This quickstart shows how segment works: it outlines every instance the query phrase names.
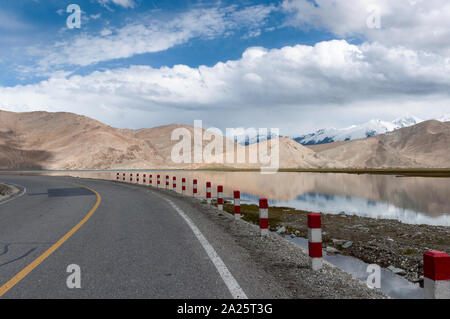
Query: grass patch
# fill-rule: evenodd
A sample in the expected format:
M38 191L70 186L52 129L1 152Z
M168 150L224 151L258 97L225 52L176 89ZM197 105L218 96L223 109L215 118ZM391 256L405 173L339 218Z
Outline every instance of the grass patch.
M259 224L259 207L256 205L241 204L241 211L242 219L248 222L255 224ZM269 225L271 229L275 229L278 225L279 226L282 220L282 214L286 214L286 212L283 212L283 208L274 207L274 208L269 207ZM224 211L230 214L234 215L234 204L224 203Z
M417 251L413 249L408 249L404 251L401 254L406 256L413 255L417 254Z

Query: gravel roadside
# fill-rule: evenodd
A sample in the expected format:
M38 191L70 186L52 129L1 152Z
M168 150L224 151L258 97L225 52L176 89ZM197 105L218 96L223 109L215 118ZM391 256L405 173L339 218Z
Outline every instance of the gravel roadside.
M388 298L381 291L369 289L365 284L355 279L348 274L330 264L325 262L323 271L315 272L309 269L309 258L306 252L298 246L278 236L271 234L265 238L260 238L258 227L245 221L235 221L233 216L202 203L200 200L178 194L171 191L147 188L147 191L157 193L171 200L189 216L217 251L250 298L270 298L317 299L321 298L332 299L341 299L352 298L371 299Z
M430 250L450 251L450 227L446 226L416 225L402 223L395 220L367 218L343 213L338 215L328 214L322 214L323 240L324 246L330 254L335 253L354 257L362 260L367 263L379 265L405 277L412 282L423 284L423 253ZM308 238L307 222L308 212L286 207L269 207L269 221L271 230L296 237ZM252 223L258 223L258 206L243 204L241 208L244 219ZM234 208L233 204L225 203L224 210L232 214Z

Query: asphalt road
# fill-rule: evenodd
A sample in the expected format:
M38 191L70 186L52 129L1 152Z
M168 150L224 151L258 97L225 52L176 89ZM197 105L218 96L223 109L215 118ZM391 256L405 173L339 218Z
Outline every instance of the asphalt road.
M232 294L223 277L194 232L179 212L156 191L137 186L104 181L84 180L62 177L0 175L0 181L16 184L26 189L25 195L0 205L0 295L4 298L233 298ZM69 289L66 283L68 276L67 267L72 264L80 266L81 288ZM250 283L241 288L252 297L270 297L257 291L265 291L265 287L255 287L250 275ZM77 224L80 228L67 235ZM235 272L241 272L238 266L234 265ZM240 273L239 278L247 278L246 274ZM55 250L48 254L49 247ZM91 191L79 185L86 185ZM225 270L229 271L224 261Z
M179 299L284 298L386 298L380 291L370 289L364 284L326 262L322 271L316 272L310 269L308 255L298 246L274 234L261 238L258 227L243 221L235 221L232 216L214 209L198 200L167 190L112 181L43 176L0 175L0 182L14 184L22 190L18 196L0 202L0 298L175 298ZM73 268L67 268L74 265L80 269L81 288L68 288L68 278L73 278Z

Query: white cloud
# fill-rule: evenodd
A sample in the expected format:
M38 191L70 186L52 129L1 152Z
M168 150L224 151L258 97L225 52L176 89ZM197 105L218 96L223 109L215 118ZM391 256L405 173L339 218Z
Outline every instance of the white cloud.
M37 53L38 59L36 71L45 72L67 66L88 66L103 61L130 57L134 55L163 51L180 44L185 43L194 38L211 38L226 35L237 30L247 30L254 36L259 32L259 28L264 25L264 21L275 7L258 5L239 9L235 6L219 8L194 9L176 16L169 21L165 20L149 19L150 23L132 23L117 29L109 28L107 33L102 30L99 35L90 35L85 33L72 39L55 43L50 49L30 48L29 52Z
M324 29L342 37L361 36L371 42L378 42L388 46L403 46L418 50L424 50L446 54L450 54L450 2L446 0L350 0L341 1L320 0L284 0L282 6L286 11L295 14L289 23L305 29L313 28ZM366 21L372 13L369 9L375 6L380 9L381 29L369 28Z
M99 14L91 14L90 17L91 19L96 20L100 18L101 18L101 13L97 13Z
M318 43L314 46L299 45L270 50L261 47L249 48L239 60L219 63L212 67L201 66L197 69L182 65L156 69L146 66L134 66L127 68L93 73L86 76L69 76L65 73L56 74L48 80L36 84L0 89L0 104L11 110L33 110L70 111L84 114L117 126L140 127L175 122L191 123L195 117L217 127L256 126L263 125L298 130L301 123L303 129L322 127L329 123L351 123L380 113L382 118L396 117L404 113L411 113L425 118L433 112L437 115L447 113L450 102L450 60L437 54L401 48L388 48L380 44L350 45L345 40Z
M100 35L103 36L108 36L112 34L113 33L112 30L105 28L104 30L103 28L101 32L100 30Z
M97 0L99 3L105 6L109 4L110 3L126 8L134 8L136 4L135 3L133 0Z

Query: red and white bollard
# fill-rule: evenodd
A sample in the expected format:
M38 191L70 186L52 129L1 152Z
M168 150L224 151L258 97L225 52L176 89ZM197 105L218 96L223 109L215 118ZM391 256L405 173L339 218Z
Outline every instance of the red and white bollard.
M160 188L161 180L160 175L157 175L157 188L159 189Z
M220 211L224 210L223 209L223 186L219 185L220 186L217 186L217 206Z
M143 174L143 183L145 186L146 182L146 174Z
M241 219L240 199L240 191L234 191L234 215L235 219Z
M259 200L259 212L260 228L261 236L267 236L269 233L269 225L268 206L268 200L264 198L263 198Z
M176 181L176 177L174 175L173 180L173 191L177 192L176 191L177 185Z
M164 188L169 189L169 177L170 176L166 175L166 187Z
M182 178L182 195L185 195L186 193L186 178Z
M120 180L120 173L117 173L116 178L116 180Z
M424 291L425 299L450 299L450 256L444 252L434 251L429 251L424 254L423 261L424 267Z
M139 172L138 174L137 172L136 179L136 184L139 184L140 178Z
M126 175L127 174L123 173L123 182L127 181L126 180Z
M152 174L149 174L149 186L152 186L153 181L152 178Z
M133 181L133 175L134 174L130 173L130 183L134 182Z
M211 182L206 182L206 198L207 204L211 204Z
M315 213L309 213L308 216L308 246L310 261L310 265L312 270L316 271L322 269L323 265L322 244L322 235L321 214Z
M197 179L194 179L193 182L193 197L197 197L198 189Z

